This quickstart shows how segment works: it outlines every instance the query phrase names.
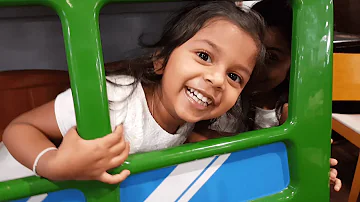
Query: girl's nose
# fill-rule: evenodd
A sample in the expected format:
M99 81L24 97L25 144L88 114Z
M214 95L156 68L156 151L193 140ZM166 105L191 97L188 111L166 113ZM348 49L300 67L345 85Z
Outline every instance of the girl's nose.
M210 84L210 85L219 90L223 90L225 86L225 80L226 75L223 71L217 70L214 67L214 70L210 70L204 74L204 80Z

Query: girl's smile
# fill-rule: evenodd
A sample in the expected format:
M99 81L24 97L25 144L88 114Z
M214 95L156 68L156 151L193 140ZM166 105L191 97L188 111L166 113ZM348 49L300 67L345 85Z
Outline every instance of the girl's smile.
M188 95L189 101L194 104L194 106L196 109L203 110L207 108L212 105L214 99L211 97L214 97L209 95L203 91L188 87L186 88L185 89L186 95Z

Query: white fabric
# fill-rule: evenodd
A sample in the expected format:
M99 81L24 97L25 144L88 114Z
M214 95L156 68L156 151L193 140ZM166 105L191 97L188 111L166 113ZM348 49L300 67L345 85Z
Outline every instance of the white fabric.
M335 119L349 128L356 132L360 134L360 114L343 114L333 113L332 116Z
M279 125L279 121L277 117L276 110L274 109L268 110L257 107L256 106L254 125L254 129L270 128Z
M107 78L118 85L107 83L108 98L110 102L109 106L110 110L110 118L112 130L118 125L123 123L124 129L124 133L126 140L130 142L130 153L148 152L149 151L158 150L180 145L185 141L187 137L192 131L194 124L190 123L186 123L177 130L176 134L170 134L161 128L154 119L149 111L144 91L140 83L137 85L127 85L133 83L133 78L128 76L115 76ZM70 88L64 92L58 95L55 101L55 115L60 130L63 136L72 127L76 125L75 112ZM5 147L1 142L0 147L0 182L3 181L34 175L31 170L23 166L14 159Z
M209 126L209 130L210 129L217 131L229 133L237 133L236 128L237 122L241 120L234 118L236 117L229 116L226 114L225 114L220 117L213 123Z
M163 149L179 145L185 142L186 138L192 130L194 124L187 123L180 127L176 134L170 134L161 128L154 119L151 114L148 107L144 91L140 83L136 85L128 85L133 83L133 78L128 76L113 76L107 78L118 85L107 83L108 98L110 102L109 106L110 112L110 118L112 129L113 131L117 125L123 124L124 128L124 133L126 140L130 142L130 153L146 152L150 151ZM55 101L55 113L59 128L63 136L72 127L76 125L74 107L70 88L57 97Z
M268 110L257 107L256 108L255 113L254 128L255 130L264 128L268 128L272 127L277 126L279 125L279 121L277 117L276 110L274 109ZM240 119L236 119L232 117L225 114L218 118L209 128L210 129L222 132L234 133L238 133L240 131L235 131L236 127L238 121L242 121Z

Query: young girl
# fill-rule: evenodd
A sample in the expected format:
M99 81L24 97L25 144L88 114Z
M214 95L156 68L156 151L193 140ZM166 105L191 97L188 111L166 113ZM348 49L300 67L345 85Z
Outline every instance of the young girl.
M107 93L109 102L111 126L115 131L105 137L92 140L84 140L79 137L76 131L76 122L71 89L62 93L53 101L20 116L10 123L4 133L3 140L7 148L13 157L36 174L51 180L97 180L107 183L115 184L124 180L131 173L126 170L116 175L110 175L106 171L122 164L130 153L143 152L162 149L182 144L192 130L193 123L218 117L232 108L250 77L257 62L261 61L264 52L262 46L263 24L259 16L251 12L245 12L236 7L232 1L215 1L186 7L167 24L160 40L156 44L145 46L151 50L150 55L129 62L129 68L112 68L107 75ZM5 162L5 166L16 167Z

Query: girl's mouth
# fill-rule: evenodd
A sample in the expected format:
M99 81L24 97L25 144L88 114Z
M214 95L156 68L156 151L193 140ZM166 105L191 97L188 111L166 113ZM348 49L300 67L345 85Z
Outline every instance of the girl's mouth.
M200 105L204 107L207 107L212 104L212 100L209 98L205 96L195 89L188 87L186 87L186 94L193 100Z

